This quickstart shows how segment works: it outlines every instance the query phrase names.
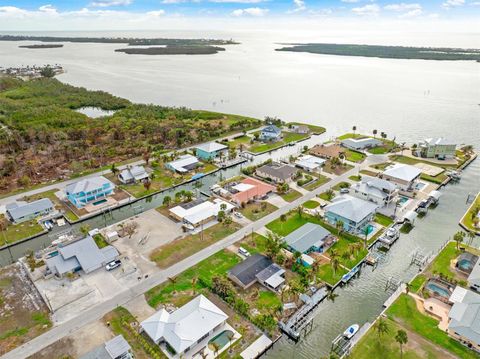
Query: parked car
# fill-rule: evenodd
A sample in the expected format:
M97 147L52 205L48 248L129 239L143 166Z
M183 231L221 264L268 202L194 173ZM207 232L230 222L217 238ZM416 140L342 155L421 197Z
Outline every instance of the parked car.
M108 271L110 271L120 266L121 265L121 261L119 260L115 260L110 262L105 266L105 269Z
M234 216L240 219L244 217L243 216L240 212L234 212Z
M241 247L239 247L238 252L242 255L246 257L249 257L250 255L250 254L245 248Z
M190 231L195 229L196 228L192 225L188 223L184 223L183 226L185 229L190 230Z
M349 189L347 188L341 188L340 191L341 194L345 194L349 193Z

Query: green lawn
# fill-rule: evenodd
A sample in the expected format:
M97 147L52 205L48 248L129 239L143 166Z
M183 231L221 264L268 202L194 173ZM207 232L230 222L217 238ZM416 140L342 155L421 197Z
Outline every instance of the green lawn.
M161 268L166 268L188 257L237 231L241 226L233 222L230 226L226 226L222 223L219 223L204 230L202 236L199 234L190 235L184 238L175 240L154 250L150 255L150 259L156 263Z
M366 170L362 170L361 169L360 174L368 175L366 176L376 177L377 175L377 173L372 171Z
M366 157L366 155L362 153L348 149L346 151L346 159L351 162L355 162L358 163L363 162Z
M438 328L438 320L434 319L419 312L416 306L415 301L412 297L402 293L401 295L386 312L388 317L410 330L422 336L433 343L441 347L462 359L476 358L478 359L478 355L455 340L449 337L447 333Z
M272 310L273 308L277 308L282 306L282 303L279 297L274 293L270 291L266 290L262 290L261 292L260 290L259 296L256 302L255 307L259 309L260 310Z
M244 145L244 149L248 148L249 145L252 139L252 138L246 135L245 135L238 137L227 142L223 142L231 148L237 149L241 144Z
M370 166L371 167L375 169L380 171L384 171L385 169L391 165L392 165L392 162L384 162L386 163L381 163ZM376 177L376 174L375 175Z
M12 224L8 222L7 227L5 231L0 231L0 246L7 244L13 243L32 236L43 232L45 229L34 220L30 220L19 224ZM0 213L0 217L4 217L4 215Z
M300 134L291 132L283 131L283 136L282 140L274 142L268 142L264 143L258 142L250 146L249 151L253 153L259 153L275 149L291 142L296 142L303 139L308 137L308 134Z
M334 189L332 190L339 191L340 189L347 188L348 188L352 185L348 182L340 182L331 188Z
M109 245L105 238L104 238L102 234L99 233L95 235L94 234L93 238L96 244L100 249L105 247Z
M307 190L310 191L311 191L317 188L330 181L330 178L327 177L322 175L318 175L316 180L313 182L303 187Z
M273 212L279 208L267 202L256 202L252 203L246 204L245 208L241 208L240 211L244 216L252 221L255 221Z
M329 198L329 196L327 192L323 192L318 195L319 198L324 200L327 201L331 201L331 199L335 198L335 194L334 193L332 198Z
M391 150L387 147L383 146L379 146L379 147L370 148L368 151L369 153L374 154L384 154L389 152Z
M391 218L380 213L376 213L374 220L377 223L385 227L387 227L392 224L393 224L393 220Z
M445 173L441 173L436 176L432 176L422 173L420 177L421 179L437 184L442 184L448 177Z
M282 194L279 195L286 201L289 202L291 202L301 197L302 195L301 193L295 190L291 189L286 193Z
M257 253L265 253L267 248L266 245L267 238L255 232L254 231L253 236L253 238L251 233L238 244L247 250L252 254Z
M327 283L332 286L334 286L340 279L341 281L342 276L348 273L348 272L345 268L341 267L339 267L334 273L332 266L328 263L325 264L319 267L317 274L317 278Z
M410 291L413 292L418 293L418 292L422 287L427 280L427 277L424 275L422 274L418 274L410 283Z
M476 214L478 209L480 208L480 193L478 193L474 201L469 208L461 220L461 223L466 226L466 228L470 229L472 231L480 231L480 229L475 227L474 224L473 220L476 216L478 218Z
M351 175L353 176L349 176L349 179L353 181L357 182L361 181L362 176L360 175Z
M391 161L407 164L412 165L414 165L418 163L423 163L435 166L450 169L454 168L453 169L457 168L457 165L441 164L440 164L417 158L407 157L409 156L395 155L394 155L389 156L389 157Z
M313 209L317 208L320 204L319 202L312 200L308 200L310 201L306 201L303 205L303 207L304 207L308 209Z
M180 302L188 302L193 295L193 290L199 291L204 288L204 283L210 284L213 276L225 274L230 268L241 262L241 258L235 254L227 250L222 250L183 272L175 277L175 285L170 281L161 284L151 289L145 293L146 299L150 306L157 308L161 303L174 302L178 304ZM197 277L198 279L193 287L192 283L192 278Z

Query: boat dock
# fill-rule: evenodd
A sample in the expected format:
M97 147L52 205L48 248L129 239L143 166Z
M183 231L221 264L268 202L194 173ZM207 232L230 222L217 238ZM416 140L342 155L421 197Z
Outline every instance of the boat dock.
M367 321L365 324L361 326L357 333L350 339L345 338L343 333L338 336L332 341L331 352L337 354L340 358L344 358L345 356L349 355L351 350L370 328L373 325Z

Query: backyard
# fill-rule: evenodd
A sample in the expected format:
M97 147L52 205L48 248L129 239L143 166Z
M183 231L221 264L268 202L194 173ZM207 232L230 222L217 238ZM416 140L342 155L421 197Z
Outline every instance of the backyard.
M305 189L309 191L312 191L317 188L330 181L330 178L327 177L322 175L316 174L312 175L317 178L312 182L304 186Z
M245 207L240 209L240 213L251 221L255 221L273 212L279 208L269 203L264 201L265 202L259 202L249 203L245 205Z
M366 157L366 155L360 152L355 151L348 149L345 152L346 156L346 160L353 162L359 163L363 162Z
M379 224L385 227L387 227L392 224L393 224L393 220L389 217L380 213L376 213L375 216L374 221Z
M256 142L250 146L249 151L253 153L259 153L272 150L285 145L291 142L296 142L306 138L310 135L306 134L301 134L292 132L282 131L283 137L281 140L274 142Z
M475 199L461 220L461 223L468 229L475 232L479 232L480 228L475 226L475 220L477 224L479 224L480 216L479 218L480 212L480 193L478 193Z
M302 195L301 193L293 189L289 189L286 193L280 194L279 194L284 200L288 202L292 202L297 199L301 197Z
M0 221L4 221L6 228L2 231L0 226L0 246L16 242L21 240L43 232L44 228L34 220L28 221L21 223L17 224L13 224L7 220L5 218L3 214L0 214Z

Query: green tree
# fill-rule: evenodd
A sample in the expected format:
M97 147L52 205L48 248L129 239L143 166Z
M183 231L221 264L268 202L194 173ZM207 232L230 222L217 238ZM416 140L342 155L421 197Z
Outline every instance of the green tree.
M55 75L55 71L51 67L47 65L48 66L43 67L40 72L41 76L47 78L53 78Z
M90 226L87 224L83 224L85 225L80 226L80 233L85 236L87 235L90 230Z
M268 231L266 236L265 247L265 252L268 257L273 260L280 253L281 249L285 247L285 244L283 240L275 233L271 231Z
M357 129L357 126L354 125L352 128L353 134L355 138L355 133Z
M171 203L172 202L172 198L170 196L166 195L163 199L163 205L168 207Z
M378 132L375 128L373 131L374 138L376 138L376 136Z
M374 328L377 333L379 340L384 334L388 334L390 330L390 329L386 321L381 316L376 322Z
M396 335L395 336L395 340L398 344L399 343L400 348L401 358L403 358L403 345L408 343L408 337L407 332L401 329L399 330L398 330Z
M344 228L344 222L342 220L338 220L335 224L337 231L337 235L341 236L340 235L342 232Z
M461 244L464 240L465 236L465 232L461 231L457 231L459 232L456 232L453 238L456 243L456 249L459 250L460 242Z

